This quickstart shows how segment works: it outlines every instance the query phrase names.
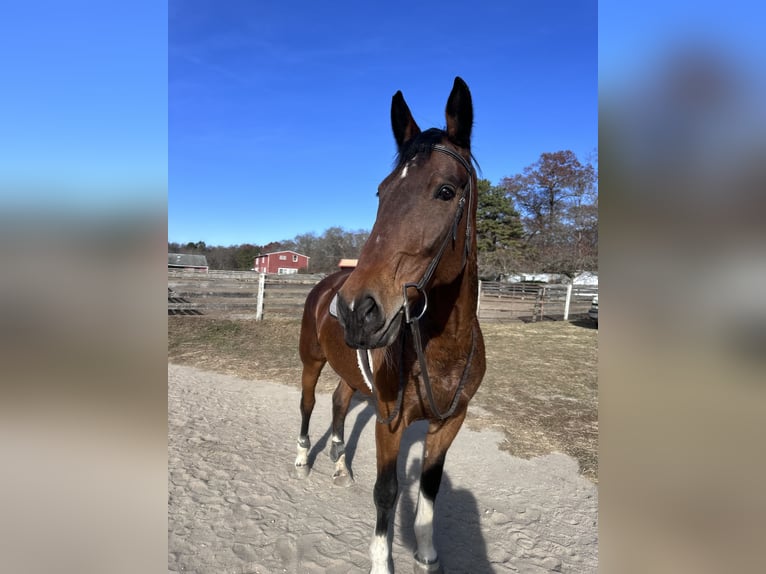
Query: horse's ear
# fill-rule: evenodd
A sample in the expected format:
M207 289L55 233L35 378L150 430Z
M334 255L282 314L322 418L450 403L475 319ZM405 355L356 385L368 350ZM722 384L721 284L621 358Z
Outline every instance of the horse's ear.
M394 136L399 150L401 150L403 144L419 134L421 130L416 123L405 101L401 91L397 91L392 99L391 112L391 119Z
M470 148L470 143L473 120L473 108L471 95L467 85L460 77L456 77L454 81L453 87L447 103L446 110L447 133L449 138L455 143L461 147Z

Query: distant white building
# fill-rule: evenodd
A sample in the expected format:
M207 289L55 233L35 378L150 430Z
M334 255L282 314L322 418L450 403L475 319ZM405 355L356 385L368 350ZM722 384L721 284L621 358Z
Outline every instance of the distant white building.
M551 284L566 284L571 282L574 285L579 285L598 286L598 274L593 272L586 271L581 273L574 277L571 281L566 275L553 273L521 273L508 276L505 280L510 283L531 282L539 282Z
M586 271L581 273L574 277L572 281L573 285L579 285L598 286L598 274L590 271Z
M561 274L547 273L521 273L519 274L509 275L505 281L512 283L529 282L560 283L564 280L565 276Z

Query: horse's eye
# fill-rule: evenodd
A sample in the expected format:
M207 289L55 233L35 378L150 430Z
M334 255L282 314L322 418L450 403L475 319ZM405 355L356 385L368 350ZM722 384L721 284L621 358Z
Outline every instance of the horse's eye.
M447 185L443 185L437 192L435 196L437 198L444 201L450 201L455 197L456 193L454 188Z

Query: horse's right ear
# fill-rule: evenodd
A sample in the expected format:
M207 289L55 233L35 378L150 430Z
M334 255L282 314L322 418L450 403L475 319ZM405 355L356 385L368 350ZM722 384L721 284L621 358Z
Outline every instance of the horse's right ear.
M405 101L401 91L397 91L392 99L391 116L392 128L398 149L401 151L403 144L419 134L421 130L416 123Z
M447 132L449 138L458 145L465 148L470 148L470 144L473 121L473 108L471 95L467 85L462 78L456 77L454 81L453 88L448 100L446 108Z

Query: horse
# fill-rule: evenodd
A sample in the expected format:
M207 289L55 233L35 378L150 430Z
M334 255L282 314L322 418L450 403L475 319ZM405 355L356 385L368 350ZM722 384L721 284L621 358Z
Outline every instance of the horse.
M446 455L466 416L468 404L479 387L485 371L485 349L477 316L478 280L476 234L477 180L470 148L474 106L467 84L456 76L446 107L446 128L420 131L400 90L391 99L391 125L397 148L395 167L379 186L377 218L353 270L342 270L321 280L307 296L301 326L299 350L302 363L301 424L295 465L299 475L308 473L309 423L315 401L315 389L321 370L327 362L341 378L332 396L331 458L335 464L334 484L346 486L354 482L345 460L344 421L355 390L372 397L377 419L375 427L377 474L373 495L377 516L370 546L371 574L393 573L391 551L393 514L398 493L397 462L403 431L416 420L428 420L414 527L417 545L414 557L416 571L437 572L442 570L433 541L434 505L441 481Z

